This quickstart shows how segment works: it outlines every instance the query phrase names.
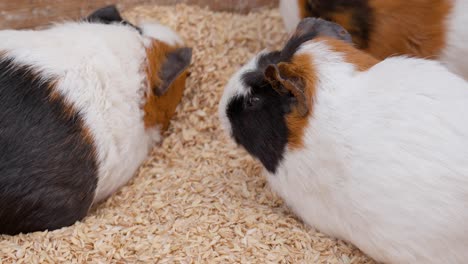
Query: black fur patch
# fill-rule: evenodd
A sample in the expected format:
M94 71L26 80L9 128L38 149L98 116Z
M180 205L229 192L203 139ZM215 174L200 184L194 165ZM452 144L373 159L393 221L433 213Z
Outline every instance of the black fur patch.
M287 143L289 133L285 118L286 115L291 112L291 101L295 98L291 96L285 97L278 94L265 79L263 71L268 65L280 62L282 57L280 52L272 52L259 57L257 70L245 73L242 79L245 86L250 88L251 92L249 95L235 98L227 105L227 115L231 123L232 129L232 135L235 141L242 146L252 155L260 160L264 166L269 172L274 173L282 160Z
M0 58L0 200L0 233L13 235L21 232L25 233L44 230L52 230L71 225L86 216L93 199L97 183L97 167L94 147L84 139L83 122L78 113L65 114L67 107L60 98L50 101L52 82L41 80L33 73L29 67L18 65L8 59Z
M373 10L369 5L367 0L308 0L305 9L309 17L319 17L329 21L336 22L333 17L334 14L348 12L352 14L352 25L342 25L352 36L354 41L359 48L363 49L368 47L373 24Z
M140 34L142 34L142 30L138 27L125 20L122 18L120 13L115 5L110 5L96 10L85 19L86 21L96 23L110 24L117 23L130 26L137 30Z

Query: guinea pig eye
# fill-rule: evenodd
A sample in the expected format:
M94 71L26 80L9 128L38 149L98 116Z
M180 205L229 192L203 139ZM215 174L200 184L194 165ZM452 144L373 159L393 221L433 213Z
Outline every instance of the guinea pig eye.
M261 102L261 98L257 96L250 96L245 102L245 108L248 109L255 109L259 106Z

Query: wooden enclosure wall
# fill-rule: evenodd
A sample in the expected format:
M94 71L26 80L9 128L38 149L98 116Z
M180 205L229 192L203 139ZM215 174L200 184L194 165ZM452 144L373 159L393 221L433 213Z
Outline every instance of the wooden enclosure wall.
M208 6L214 10L238 12L245 12L267 6L274 6L278 0L112 0L18 0L0 0L0 29L11 28L28 28L46 25L53 21L59 21L65 19L76 19L84 16L94 9L111 4L116 4L120 8L127 8L134 5L150 3L160 4L164 5L181 3L196 4L203 6Z

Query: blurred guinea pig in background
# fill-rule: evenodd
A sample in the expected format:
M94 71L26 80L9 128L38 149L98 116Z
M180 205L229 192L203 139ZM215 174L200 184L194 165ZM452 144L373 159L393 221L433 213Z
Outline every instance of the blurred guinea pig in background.
M288 31L293 31L301 19L307 17L319 17L340 24L352 35L353 41L357 47L366 51L380 59L395 55L407 55L439 60L445 64L451 71L456 73L468 80L468 45L465 45L468 41L468 0L422 0L418 1L398 0L280 0L280 10Z
M416 58L394 57L379 61L370 55L350 45L351 36L339 25L322 19L308 18L302 21L282 50L261 52L235 74L227 85L219 105L220 120L228 134L263 164L269 184L304 222L329 235L351 242L377 261L385 263L465 263L468 258L468 114L468 83L436 61Z
M43 30L4 30L0 32L0 234L13 234L44 230L52 230L70 225L86 216L91 205L105 199L130 179L166 130L184 91L187 73L193 50L184 46L180 37L172 30L157 23L142 24L137 27L122 19L115 6L109 6L96 11L83 21L58 24Z

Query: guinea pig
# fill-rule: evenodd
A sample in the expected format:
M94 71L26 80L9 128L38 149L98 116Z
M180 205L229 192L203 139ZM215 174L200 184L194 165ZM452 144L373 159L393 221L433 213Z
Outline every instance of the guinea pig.
M122 19L114 5L98 10L82 21L58 24L42 30L5 30L0 32L0 233L11 235L36 231L52 230L71 225L85 217L92 204L101 201L113 193L130 179L166 130L184 91L187 72L191 59L191 49L184 46L180 37L171 29L156 23L147 23L136 26Z
M320 19L306 18L301 23L281 51L262 51L237 72L227 84L219 105L220 122L232 139L263 164L269 184L304 222L331 236L351 242L377 261L387 263L465 263L468 258L468 114L468 83L436 61L404 57L393 57L381 61L350 45L347 32L336 24Z
M440 60L454 72L468 80L468 45L468 31L466 27L468 23L468 0L428 0L418 1L396 0L296 0L280 0L280 10L287 29L292 32L301 19L307 17L319 17L340 24L352 35L353 41L357 47L380 59L395 55L407 55Z

